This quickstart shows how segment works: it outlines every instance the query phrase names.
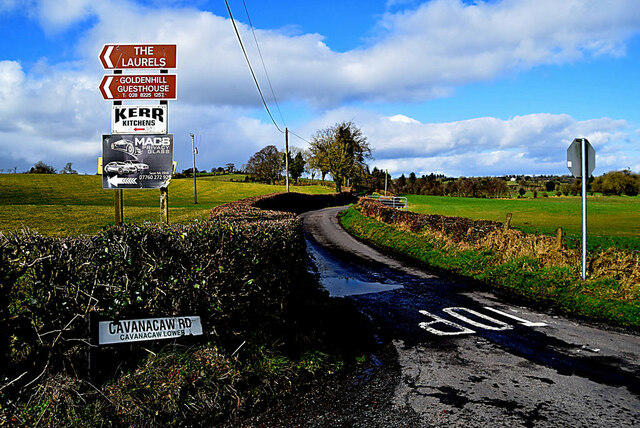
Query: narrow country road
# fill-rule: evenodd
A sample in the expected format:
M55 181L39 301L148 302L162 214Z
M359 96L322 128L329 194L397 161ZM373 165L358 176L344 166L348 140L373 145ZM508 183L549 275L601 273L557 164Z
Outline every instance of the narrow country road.
M343 208L330 208L302 214L310 252L323 284L333 296L351 299L361 311L372 319L381 339L395 348L398 375L391 379L391 393L375 401L376 406L361 406L359 412L368 412L370 407L377 409L379 426L550 427L625 427L640 426L640 336L630 334L505 303L493 295L466 284L433 275L390 258L355 240L340 227L335 215ZM371 417L354 415L341 416L345 426L357 426L360 421Z

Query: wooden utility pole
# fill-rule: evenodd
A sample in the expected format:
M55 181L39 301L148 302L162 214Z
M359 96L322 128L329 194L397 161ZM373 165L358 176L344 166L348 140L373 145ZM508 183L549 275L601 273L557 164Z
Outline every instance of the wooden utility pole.
M194 140L194 135L195 134L191 133L190 134L192 141L192 153L193 165L192 170L193 176L194 198L194 204L197 204L197 198L196 177L196 165L195 160L196 150Z
M288 137L288 128L285 127L285 174L286 192L289 192L289 158Z

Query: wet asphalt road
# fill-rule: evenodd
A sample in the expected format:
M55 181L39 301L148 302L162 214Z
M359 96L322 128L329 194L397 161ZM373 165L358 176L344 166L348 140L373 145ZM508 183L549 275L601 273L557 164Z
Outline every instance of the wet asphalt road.
M396 379L384 411L412 415L406 424L413 426L569 427L605 426L623 427L640 426L640 337L503 302L490 293L481 291L476 287L430 274L387 257L353 239L339 226L335 217L339 207L302 214L310 252L324 285L332 295L353 300L362 312L371 317L381 339L395 346L400 374Z

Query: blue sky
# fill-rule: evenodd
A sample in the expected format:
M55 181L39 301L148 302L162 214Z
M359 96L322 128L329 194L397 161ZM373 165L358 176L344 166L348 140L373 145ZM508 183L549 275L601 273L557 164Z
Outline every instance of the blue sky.
M279 115L262 69L242 0L229 1L251 60L275 119L309 141L315 131L342 121L352 121L363 130L374 150L371 164L388 170L392 175L442 173L453 176L473 176L515 174L566 174L566 149L575 137L588 137L598 154L595 175L626 168L640 173L640 116L638 106L640 54L640 3L635 0L498 0L488 2L451 0L326 1L245 0L284 120ZM109 132L110 103L103 100L97 87L104 73L97 56L105 43L174 43L178 45L178 101L170 101L169 128L174 135L174 156L180 170L190 167L190 131L199 137L198 168L210 168L232 162L240 167L256 151L271 143L283 149L284 139L264 111L237 42L223 0L210 1L108 0L0 0L0 170L26 170L39 159L60 169L69 161L81 172L94 174L101 148L100 135ZM290 143L304 149L306 142L293 137Z

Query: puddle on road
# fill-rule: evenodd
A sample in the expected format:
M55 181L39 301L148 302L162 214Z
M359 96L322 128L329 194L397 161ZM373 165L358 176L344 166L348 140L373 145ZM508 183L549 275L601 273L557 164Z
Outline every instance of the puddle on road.
M321 283L324 288L328 290L331 296L336 297L340 297L386 291L402 288L402 285L392 284L387 284L376 282L367 282L358 280L353 278L331 277L321 277Z
M387 291L402 288L402 285L391 281L386 281L384 277L377 276L372 272L360 271L354 267L354 270L346 268L330 254L323 249L319 247L314 243L307 241L307 247L310 254L320 275L320 283L329 292L331 297L342 297ZM375 281L381 279L386 282ZM355 274L359 278L354 278Z

